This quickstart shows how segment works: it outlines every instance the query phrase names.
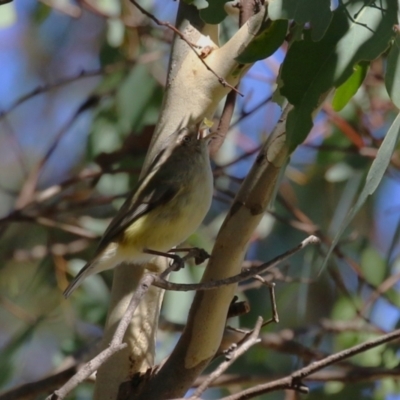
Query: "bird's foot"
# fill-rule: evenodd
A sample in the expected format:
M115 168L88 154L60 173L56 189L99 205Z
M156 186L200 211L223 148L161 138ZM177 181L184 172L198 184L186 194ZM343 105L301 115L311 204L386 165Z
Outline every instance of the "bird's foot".
M176 254L172 254L168 252L163 252L155 250L149 249L144 249L143 252L152 255L165 257L171 259L172 259L172 263L170 266L169 270L172 271L178 271L183 268L184 268L184 259Z
M182 259L185 261L192 258L194 259L196 265L202 264L203 262L209 258L210 258L210 254L208 254L205 250L201 248L194 247L192 248L176 248L169 250L169 253L174 252L174 253L179 252L187 252L187 253Z

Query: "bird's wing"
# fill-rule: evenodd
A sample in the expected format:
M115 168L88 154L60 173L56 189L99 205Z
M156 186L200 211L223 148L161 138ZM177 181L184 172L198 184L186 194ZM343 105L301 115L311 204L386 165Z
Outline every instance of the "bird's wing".
M138 183L137 187L133 190L133 195L129 195L128 197L108 227L100 241L97 249L97 253L103 249L131 224L142 216L148 213L159 205L166 203L173 199L180 190L180 186L172 181L165 182L159 175L158 186L151 188L150 181L156 176L152 176L149 180L144 180Z

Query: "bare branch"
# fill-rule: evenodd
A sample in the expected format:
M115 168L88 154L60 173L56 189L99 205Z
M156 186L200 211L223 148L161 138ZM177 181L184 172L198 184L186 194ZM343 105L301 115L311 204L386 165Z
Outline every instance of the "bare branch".
M61 79L56 82L43 85L37 87L31 91L22 96L18 99L9 107L6 110L0 111L0 121L6 115L25 102L36 96L69 84L79 80L113 73L127 68L133 66L137 61L138 63L140 59L132 61L126 61L108 65L104 67L90 70L83 70L77 75Z
M94 358L87 363L64 385L45 400L54 400L63 399L75 388L92 374L114 354L127 346L123 341L126 330L139 303L150 287L154 279L153 275L148 274L144 275L132 297L127 309L123 317L119 323L112 340L109 346Z
M276 257L272 260L259 266L247 269L236 275L223 279L196 284L180 284L167 281L161 277L154 276L154 280L153 285L163 289L176 291L209 290L223 286L233 284L248 279L266 271L266 270L287 259L287 258L311 244L319 244L319 239L315 236L309 236L298 245L292 249Z
M242 355L251 347L261 340L258 338L263 321L261 317L259 317L254 328L251 333L241 344L240 346L230 353L230 358L219 365L217 369L213 371L197 389L190 399L199 399L199 397L210 385L213 381L219 377Z
M223 143L227 133L229 129L230 124L233 114L235 106L236 98L236 91L231 91L227 96L225 102L222 114L216 131L218 134L211 144L211 154L215 154L219 149Z
M400 338L400 328L390 333L365 342L329 356L319 361L314 362L307 366L297 371L286 377L242 391L233 395L221 398L221 400L234 400L249 399L273 391L284 389L298 390L305 388L302 382L303 379L320 370L326 367L353 356L383 344Z
M33 197L42 169L57 147L59 143L75 122L79 115L98 104L100 97L96 95L91 95L82 103L55 136L52 143L44 155L40 160L35 167L33 167L21 189L20 194L17 199L15 204L15 208L18 209L22 208L32 201Z
M361 367L355 366L352 368L344 368L322 371L318 371L303 379L308 382L340 382L345 383L368 382L377 381L386 378L400 378L400 368ZM253 385L269 381L272 382L282 378L282 376L273 376L269 373L264 375L246 374L235 374L231 373L222 375L211 384L210 387L236 387L239 385ZM193 386L195 387L200 385L208 376L199 376Z
M211 143L211 155L217 152L223 143L227 133L229 129L230 124L233 114L235 106L237 91L232 91L227 95L221 117L218 124L217 131L218 135L215 140ZM241 0L238 5L239 11L239 27L243 26L243 24L254 14L249 10L252 10L252 2Z
M275 292L274 287L275 289L275 283L271 282L269 282L259 275L255 275L255 279L259 280L262 284L268 287L269 291L270 299L272 307L272 317L267 320L263 323L263 326L265 326L271 323L271 322L278 323L279 323L279 316L278 314L276 301Z
M0 400L16 400L31 399L35 398L44 392L48 392L59 386L72 376L77 372L77 364L72 366L54 374L45 378L13 388L4 393L0 394Z

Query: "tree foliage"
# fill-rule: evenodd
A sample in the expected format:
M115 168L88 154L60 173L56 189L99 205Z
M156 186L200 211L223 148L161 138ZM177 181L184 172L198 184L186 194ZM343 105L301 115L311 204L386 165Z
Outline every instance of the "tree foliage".
M398 329L400 316L398 240L400 231L398 196L400 118L398 114L400 88L398 6L395 0L366 1L274 0L264 2L186 1L181 3L112 1L42 2L20 0L0 5L0 39L4 76L0 78L0 255L2 262L0 268L0 399L43 398L62 386L93 356L109 343L124 312L118 309L122 300L125 308L134 292L132 268L119 267L111 290L112 271L91 277L67 302L62 297L62 290L90 256L113 215L154 154L161 149L175 125L211 119L221 135L211 150L214 167L215 189L213 205L201 228L184 245L206 249L213 257L200 266L189 258L184 269L171 275L169 280L182 284L212 282L248 271L294 248L309 235L317 235L321 244L306 246L260 275L212 290L165 291L160 317L157 310L164 293L158 287L142 288L138 272L136 294L143 295L124 340L129 345L100 367L95 398L104 399L99 383L113 381L115 398L177 398L201 385L221 365L226 367L198 398L284 398L285 387L297 395L309 389L308 398L388 398L398 392ZM94 384L89 379L68 394L72 398L93 398ZM261 327L259 316L268 321L275 305L280 320ZM331 356L352 348L351 358ZM108 366L122 363L126 364L112 375ZM236 342L240 352L226 350ZM152 368L168 356L161 369Z

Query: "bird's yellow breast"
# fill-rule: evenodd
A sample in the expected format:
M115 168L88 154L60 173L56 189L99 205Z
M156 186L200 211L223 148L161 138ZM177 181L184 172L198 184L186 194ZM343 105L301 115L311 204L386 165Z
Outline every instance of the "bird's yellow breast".
M159 205L149 212L138 219L126 229L121 239L120 246L120 250L128 256L135 257L145 249L155 250L165 252L184 241L196 230L203 220L210 206L213 189L211 171L204 171L201 182L190 182L182 187L175 196L171 200L164 204Z

